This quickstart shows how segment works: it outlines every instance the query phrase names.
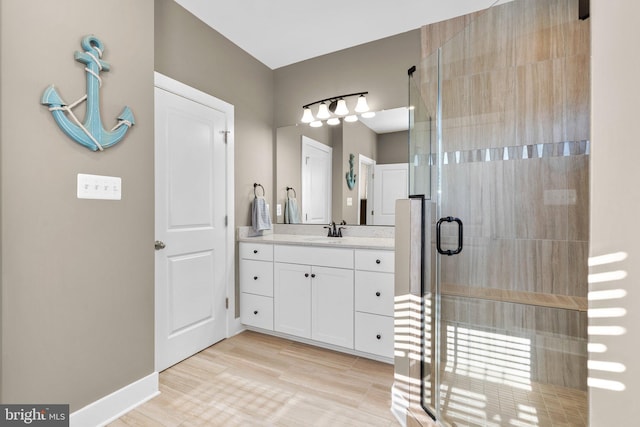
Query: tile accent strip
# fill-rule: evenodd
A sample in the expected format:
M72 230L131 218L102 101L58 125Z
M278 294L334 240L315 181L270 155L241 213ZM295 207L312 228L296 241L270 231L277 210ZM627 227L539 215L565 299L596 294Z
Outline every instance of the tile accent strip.
M464 151L452 151L443 153L443 165L479 162L536 159L555 157L562 157L590 155L590 140L583 140L581 141L568 141L552 143L545 143L526 145L476 149ZM434 164L437 160L437 153L431 153L428 160L430 165Z

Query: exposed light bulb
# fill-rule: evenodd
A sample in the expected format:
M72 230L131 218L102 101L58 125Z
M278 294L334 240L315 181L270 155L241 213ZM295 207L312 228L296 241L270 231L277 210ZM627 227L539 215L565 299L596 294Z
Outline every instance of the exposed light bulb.
M303 109L303 115L301 119L301 122L306 123L310 123L315 120L311 111L310 108L306 107L304 108Z
M317 116L316 114L317 119L323 119L321 120L327 119L331 117L331 114L326 103L322 102L319 106Z

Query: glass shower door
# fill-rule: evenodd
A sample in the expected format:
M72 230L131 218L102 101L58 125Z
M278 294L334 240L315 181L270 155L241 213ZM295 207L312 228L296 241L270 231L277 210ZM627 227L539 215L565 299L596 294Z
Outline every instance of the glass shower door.
M433 178L435 141L437 140L437 130L435 123L437 100L437 91L432 93L430 86L437 87L437 55L429 61L424 61L420 69L412 67L409 71L409 196L422 199L423 204L422 209L431 211L435 206L432 196L435 183ZM424 230L426 235L422 237L423 245L421 280L421 318L422 324L420 340L421 344L420 389L420 404L431 419L435 420L437 411L438 372L436 365L435 333L436 329L436 292L431 285L436 283L433 276L434 271L429 251L424 246L429 244L428 231ZM423 214L423 227L429 227L428 219L431 215ZM430 73L432 78L425 78ZM428 68L423 64L430 64Z
M589 98L589 24L578 20L576 0L518 0L491 8L468 19L460 31L421 63L416 91L422 95L426 110L434 112L429 134L433 137L432 170L433 199L424 204L431 214L423 295L422 406L446 426L544 426L556 424L587 425L587 309Z

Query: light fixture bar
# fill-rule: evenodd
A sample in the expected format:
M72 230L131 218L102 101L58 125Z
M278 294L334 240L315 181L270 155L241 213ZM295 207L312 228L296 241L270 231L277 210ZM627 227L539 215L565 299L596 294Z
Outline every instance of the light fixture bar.
M355 93L340 95L336 96L319 100L305 105L303 105L302 109L307 108L316 104L319 104L323 102L332 101L336 101L340 99L340 98L344 98L354 96L366 95L369 93L367 92L357 92Z

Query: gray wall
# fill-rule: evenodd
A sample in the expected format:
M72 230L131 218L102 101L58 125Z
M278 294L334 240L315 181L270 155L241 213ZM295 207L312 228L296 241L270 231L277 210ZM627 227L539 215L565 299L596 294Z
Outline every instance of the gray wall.
M284 67L275 70L275 109L276 113L275 122L278 127L298 123L302 115L302 105L332 96L368 90L367 102L373 111L408 105L408 93L407 70L420 61L420 29L408 32L304 61Z
M377 164L384 164L407 163L409 154L408 131L399 131L378 135L377 144Z
M40 0L2 0L0 7L0 123L0 180L2 273L1 278L2 303L1 320L2 345L0 401L4 403L70 403L72 412L153 372L154 368L154 281L153 221L154 211L153 148L153 0L112 0L108 4L93 0L67 0L63 3ZM137 123L122 142L102 153L94 153L70 140L59 130L46 107L40 105L41 92L53 83L67 102L73 102L86 92L84 66L72 59L83 35L96 34L105 44L104 58L113 68L104 74L101 101L103 124L110 129L124 105L130 105ZM122 178L122 201L80 200L76 198L76 173L118 176ZM82 119L84 106L75 111Z
M627 310L623 317L592 318L589 326L619 326L625 329L624 335L592 335L589 342L604 344L607 348L606 353L591 353L592 359L623 364L625 368L623 373L591 370L588 377L623 383L624 390L618 391L597 387L590 388L590 425L595 427L633 425L640 415L637 397L640 393L640 366L637 355L640 348L640 291L638 284L640 277L640 228L636 219L640 216L640 202L638 194L640 148L637 135L637 101L640 96L640 86L637 78L640 73L640 62L637 50L637 41L640 37L640 27L637 22L640 11L640 2L616 2L615 6L608 0L591 0L592 55L591 61L592 79L592 107L591 204L590 257L622 252L626 254L626 260L591 267L590 274L619 271L626 274L619 280L601 282L591 281L590 291L621 289L627 294L622 298L590 302L589 309L618 307Z
M302 112L302 105L331 96L368 90L368 104L373 111L408 105L408 83L407 70L420 61L420 30L418 29L390 37L314 58L284 67L275 70L275 95L274 106L276 127L280 128L300 123ZM342 167L334 168L333 199L333 215L337 221L344 219L353 224L357 219L357 190L350 191L347 187L344 174L348 168L348 148L343 148L342 143L348 144L347 138L343 139L341 126L332 127L334 152L334 165L341 163ZM353 197L354 206L347 209L346 202L347 193ZM356 175L357 173L357 152L356 157ZM361 151L367 156L376 158Z
M232 104L235 108L235 226L250 225L250 207L253 196L253 182L261 183L266 191L265 199L273 200L274 125L273 106L274 100L274 72L171 0L155 0L155 70L163 74Z

